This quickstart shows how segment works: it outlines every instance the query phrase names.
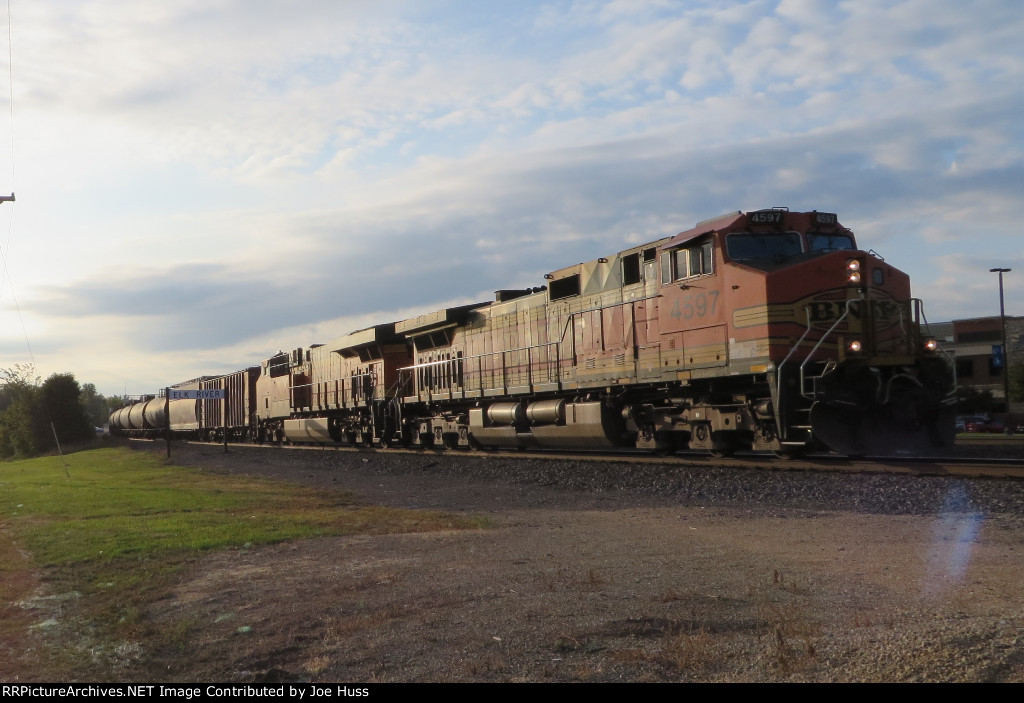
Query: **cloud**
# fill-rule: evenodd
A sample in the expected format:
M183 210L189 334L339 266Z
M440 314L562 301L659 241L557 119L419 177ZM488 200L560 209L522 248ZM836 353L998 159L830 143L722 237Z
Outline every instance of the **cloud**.
M486 12L469 2L303 2L301 11L272 2L188 1L144 10L124 1L31 4L16 16L14 64L19 203L10 243L10 281L20 298L33 344L51 364L80 363L101 374L112 356L144 373L145 364L109 349L127 349L179 369L171 350L204 361L241 358L270 340L300 339L330 320L379 320L488 296L496 288L538 285L547 271L676 232L719 212L777 205L836 211L863 243L907 271L943 317L982 311L988 264L1018 256L1016 220L1024 178L1022 17L1010 4L992 1L969 6L950 0L838 3L797 0L720 3L578 1L511 5ZM951 258L970 251L957 265L984 269L963 274L975 291L949 283ZM0 347L19 347L18 336L5 330Z

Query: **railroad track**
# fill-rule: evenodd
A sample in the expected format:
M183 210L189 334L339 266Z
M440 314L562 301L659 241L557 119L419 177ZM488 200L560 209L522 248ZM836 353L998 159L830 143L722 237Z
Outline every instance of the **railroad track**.
M719 468L760 469L779 471L814 471L932 476L982 477L1024 479L1024 443L1000 447L1008 455L1019 449L1018 456L970 456L924 457L908 456L851 458L833 454L811 454L800 459L784 460L771 453L755 452L739 452L728 458L714 458L704 452L683 450L670 455L661 456L640 450L626 450L613 452L566 450L481 451L471 450L440 450L398 447L379 448L336 445L318 445L297 444L278 447L287 450L399 454L435 456L526 458L534 460L547 460L679 466L690 468L710 467ZM271 445L245 444L230 444L232 448L264 448ZM219 443L187 441L190 445L223 446ZM165 440L129 440L161 444Z

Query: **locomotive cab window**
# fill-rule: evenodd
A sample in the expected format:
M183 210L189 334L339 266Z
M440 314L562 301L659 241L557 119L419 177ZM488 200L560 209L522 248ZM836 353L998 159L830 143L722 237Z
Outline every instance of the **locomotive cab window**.
M713 273L714 269L713 264L713 242L709 239L688 250L689 266L689 276L707 275Z
M852 237L846 234L832 234L811 233L807 234L808 251L818 251L855 250Z
M714 270L713 243L712 238L708 238L703 241L681 248L662 253L662 283L666 284L676 280L712 274Z
M729 258L735 261L742 261L764 259L783 260L803 253L803 247L800 234L796 232L785 232L783 233L737 233L728 235L726 243Z
M674 252L674 274L673 279L680 279L687 276L688 266L687 261L688 249L679 249Z

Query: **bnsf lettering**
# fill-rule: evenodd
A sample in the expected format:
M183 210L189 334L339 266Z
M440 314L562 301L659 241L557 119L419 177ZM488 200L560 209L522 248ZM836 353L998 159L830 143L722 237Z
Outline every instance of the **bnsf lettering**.
M843 314L846 309L846 301L813 301L808 306L811 322L822 322L833 321ZM888 321L896 319L900 314L900 305L887 301L873 301L874 319L881 321ZM863 319L863 301L849 301L849 317L858 320Z

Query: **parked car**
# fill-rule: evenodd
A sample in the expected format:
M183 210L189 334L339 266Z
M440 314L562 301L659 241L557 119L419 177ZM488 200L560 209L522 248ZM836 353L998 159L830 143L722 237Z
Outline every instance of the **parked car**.
M988 418L984 416L957 416L955 423L955 432L960 433L967 431L966 427L968 423L984 423L988 422Z
M1006 426L999 422L992 420L988 421L976 419L973 421L965 423L965 431L969 433L996 433L1001 434L1005 432Z

